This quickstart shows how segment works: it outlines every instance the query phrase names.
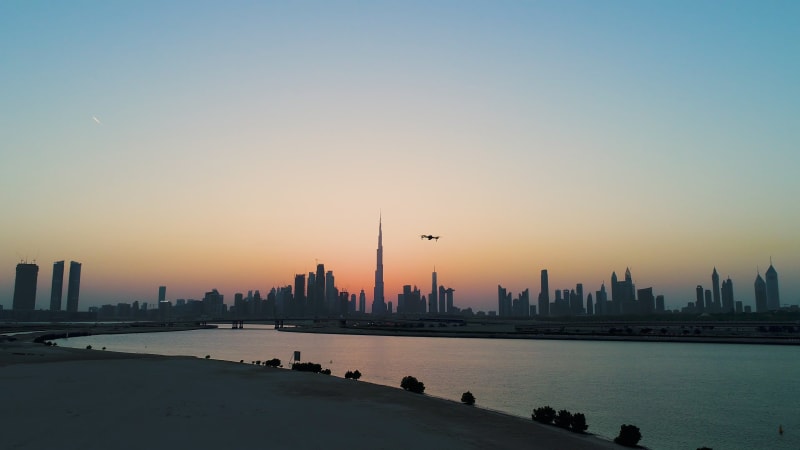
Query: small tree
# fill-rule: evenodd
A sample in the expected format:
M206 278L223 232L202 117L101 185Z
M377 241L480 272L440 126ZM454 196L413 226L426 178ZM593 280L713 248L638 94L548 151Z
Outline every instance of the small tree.
M475 403L475 398L473 394L469 391L462 393L461 400L461 402L467 405L474 405Z
M580 413L573 414L571 423L570 427L572 431L579 433L584 433L588 428L584 414Z
M622 424L619 434L614 440L614 442L620 445L631 447L635 447L638 443L641 438L641 434L639 428L633 425Z
M572 420L572 414L568 411L562 408L558 413L554 420L554 424L559 427L564 428L569 428L571 424Z
M416 393L423 393L425 388L423 383L412 376L407 376L402 379L401 383L401 387L405 390L410 391Z
M533 420L541 423L548 424L552 423L556 415L555 411L552 407L548 406L543 406L545 407L540 407L533 410L532 418Z
M92 346L90 345L88 345L87 344L86 349L91 350L92 348Z
M362 374L361 373L359 370L356 370L352 372L352 378L353 380L357 380L360 379Z

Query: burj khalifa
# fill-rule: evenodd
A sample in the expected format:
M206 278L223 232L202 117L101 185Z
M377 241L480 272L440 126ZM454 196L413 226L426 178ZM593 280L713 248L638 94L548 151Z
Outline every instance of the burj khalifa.
M379 228L377 254L377 260L375 274L374 296L372 306L372 315L381 315L386 314L387 310L384 294L383 261L382 230L382 218L379 217Z

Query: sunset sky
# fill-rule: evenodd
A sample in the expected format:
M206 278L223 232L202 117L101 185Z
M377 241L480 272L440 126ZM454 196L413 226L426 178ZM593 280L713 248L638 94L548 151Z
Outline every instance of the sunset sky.
M733 280L735 299L754 306L753 280L773 262L779 275L781 304L800 304L800 2L794 1L330 1L266 2L168 1L0 1L0 304L11 309L16 263L35 260L40 267L36 308L48 308L53 261L82 261L81 308L108 303L157 300L158 285L167 285L167 299L198 298L217 287L231 305L234 293L292 284L294 274L314 271L317 260L335 273L337 288L372 298L379 219L382 215L387 302L394 301L405 283L429 293L434 265L441 284L454 288L457 307L496 311L498 283L516 295L527 287L536 299L541 268L549 271L551 289L573 288L579 282L590 293L630 266L637 288L652 287L674 309L693 301L696 284L709 288L712 269ZM420 240L420 233L441 235L439 242Z

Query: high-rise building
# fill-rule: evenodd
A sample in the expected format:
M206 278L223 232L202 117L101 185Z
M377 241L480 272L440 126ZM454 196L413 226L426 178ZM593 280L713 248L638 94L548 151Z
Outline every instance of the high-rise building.
M698 285L696 288L696 300L695 307L696 311L701 313L705 312L704 295L704 291L702 285Z
M766 282L767 307L770 311L774 311L780 309L780 300L778 286L778 275L770 260L770 265L765 274Z
M723 281L721 289L722 307L723 308L722 312L727 314L735 312L735 303L734 298L732 281L729 276L725 281Z
M16 273L12 307L13 311L31 311L35 310L36 293L39 267L36 263L19 263L16 267Z
M81 263L73 261L71 260L68 278L67 307L67 312L78 312L78 306L80 290L81 272Z
M755 292L756 312L760 313L768 311L767 298L767 286L765 282L758 272L754 285Z
M596 296L595 303L595 315L604 315L609 314L608 310L609 306L607 299L607 293L603 282L601 286L600 290L595 292Z
M336 289L335 284L335 278L333 272L329 270L325 275L326 308L327 311L332 314L339 314L340 309L340 305L338 301L339 295Z
M512 294L500 285L498 285L498 317L506 317L512 315Z
M546 269L542 269L540 277L541 285L540 291L537 302L538 308L538 314L541 316L549 316L550 307L549 286L548 273Z
M314 314L321 315L325 313L327 298L325 288L326 284L324 264L317 264L315 280L315 294L314 298L315 302L314 309Z
M722 306L720 289L719 276L716 270L715 266L712 273L712 283L713 303L712 312L718 313L722 311Z
M166 286L159 286L158 296L158 300L159 302L166 301Z
M306 277L304 273L294 275L295 279L294 288L295 292L293 305L290 309L292 315L302 316L306 313L305 308L307 302L306 297Z
M379 228L377 256L375 275L374 296L372 306L372 314L380 315L388 313L384 295L384 279L382 233L382 217L379 217Z
M434 270L432 273L432 288L428 298L429 305L428 312L431 314L438 314L438 290L437 273L434 266Z
M60 311L62 302L63 288L64 261L56 261L53 266L53 271L51 292L50 307L50 311Z
M364 314L366 311L366 295L364 290L363 289L360 291L359 298L359 302L358 309L359 313Z

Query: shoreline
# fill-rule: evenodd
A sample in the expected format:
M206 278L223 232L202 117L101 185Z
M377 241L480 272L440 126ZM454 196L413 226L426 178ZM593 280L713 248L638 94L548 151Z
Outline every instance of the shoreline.
M10 388L2 406L8 431L3 438L13 448L66 448L101 449L116 441L119 428L134 425L143 432L134 434L117 448L173 448L176 441L199 450L234 444L241 446L269 444L297 448L346 447L396 449L487 448L514 449L523 447L539 449L623 449L604 437L588 434L578 434L501 412L367 382L239 363L182 356L163 356L48 346L22 341L0 343L0 382Z
M543 334L496 330L479 331L471 330L456 331L450 330L444 331L427 329L417 330L413 328L381 328L322 326L298 326L292 327L279 328L278 331L287 332L329 334L386 336L452 338L507 339L554 340L591 341L613 341L679 343L745 344L750 345L800 345L800 337L768 337L746 336L693 336L627 335L623 334L615 335L553 333Z

